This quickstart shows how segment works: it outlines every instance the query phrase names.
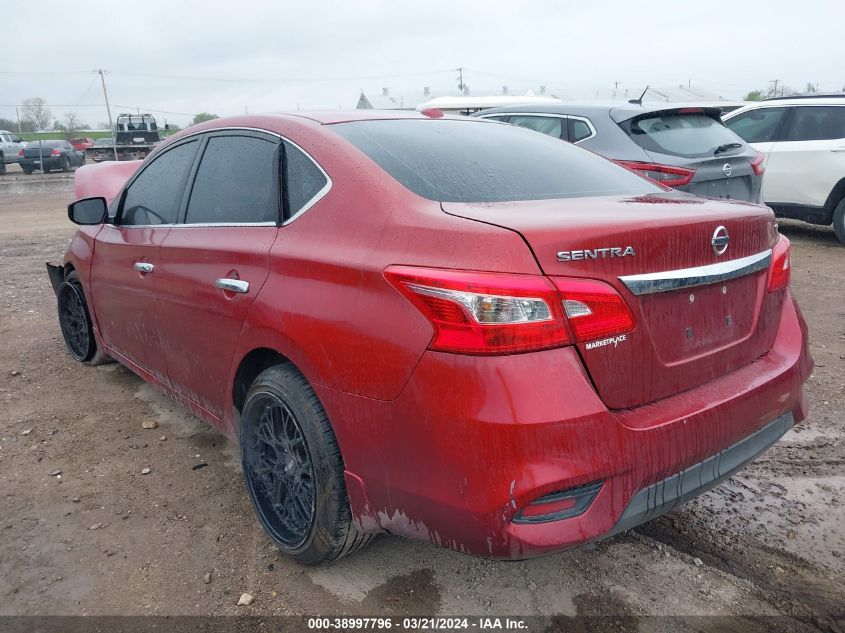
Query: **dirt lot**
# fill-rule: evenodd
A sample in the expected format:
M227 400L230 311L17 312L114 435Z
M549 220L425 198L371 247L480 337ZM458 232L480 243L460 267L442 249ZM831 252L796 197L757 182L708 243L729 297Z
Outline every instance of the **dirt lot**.
M492 563L388 535L353 557L329 568L303 568L285 561L269 542L254 519L231 444L119 365L81 367L65 352L56 321L55 302L43 261L60 258L73 231L64 211L72 196L72 179L62 174L26 177L13 167L0 184L0 614L358 614L453 613L687 615L725 614L815 616L810 629L838 630L828 614L842 613L845 600L845 308L845 251L828 229L783 222L782 229L795 244L793 286L810 327L817 368L809 384L811 417L750 467L725 484L655 522L592 547L524 563ZM252 607L235 606L242 591L256 595ZM747 622L737 630L763 630L764 625ZM141 428L149 419L158 422L155 431Z

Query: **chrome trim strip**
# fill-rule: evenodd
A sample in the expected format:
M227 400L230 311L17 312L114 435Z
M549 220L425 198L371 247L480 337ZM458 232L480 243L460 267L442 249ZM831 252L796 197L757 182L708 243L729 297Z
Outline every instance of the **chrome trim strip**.
M620 281L635 295L645 295L716 283L743 276L768 268L771 261L772 249L757 254L734 260L704 266L653 273L624 276L619 277Z

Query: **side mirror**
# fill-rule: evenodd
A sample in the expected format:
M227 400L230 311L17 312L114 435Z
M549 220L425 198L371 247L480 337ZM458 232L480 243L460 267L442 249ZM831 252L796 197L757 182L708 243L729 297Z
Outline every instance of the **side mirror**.
M105 198L101 197L92 197L71 203L68 207L68 216L71 221L79 225L95 225L104 223L108 216L108 206Z

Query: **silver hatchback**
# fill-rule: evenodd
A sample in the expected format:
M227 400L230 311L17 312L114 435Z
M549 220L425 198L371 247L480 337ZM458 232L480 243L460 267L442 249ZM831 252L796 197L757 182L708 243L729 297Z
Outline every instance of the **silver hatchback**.
M529 105L486 110L473 115L521 126L578 144L666 186L702 196L760 202L763 172L763 156L722 123L720 108L714 107L628 103L598 104L560 104Z

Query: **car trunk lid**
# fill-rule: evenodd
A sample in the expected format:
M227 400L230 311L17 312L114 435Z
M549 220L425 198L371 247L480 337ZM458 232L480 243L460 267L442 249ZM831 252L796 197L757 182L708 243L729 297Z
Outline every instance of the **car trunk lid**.
M765 353L774 342L783 293L767 293L767 273L771 250L777 238L773 215L767 208L749 204L702 199L674 192L639 197L587 198L486 204L443 203L443 209L448 213L508 228L522 234L546 276L596 279L611 285L624 298L635 317L635 329L621 337L579 343L578 348L596 389L608 408L632 408L694 387L737 369ZM727 249L719 256L712 242L726 234L729 239Z

